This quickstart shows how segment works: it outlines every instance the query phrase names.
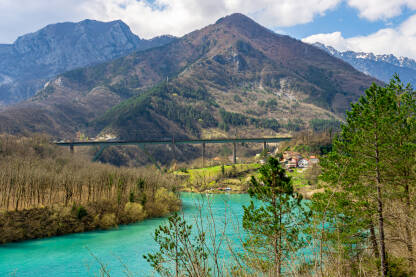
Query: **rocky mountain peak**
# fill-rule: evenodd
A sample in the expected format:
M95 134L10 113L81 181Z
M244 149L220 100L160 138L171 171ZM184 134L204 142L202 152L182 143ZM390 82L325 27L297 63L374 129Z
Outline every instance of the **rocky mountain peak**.
M225 28L232 29L245 36L250 38L254 38L262 36L267 36L271 34L276 35L277 34L259 24L252 19L247 16L240 13L236 13L229 15L219 19L214 25L220 28Z
M76 55L81 52L73 50L79 47L87 48L87 56L98 56L97 46L103 49L107 48L111 45L114 48L113 51L120 52L125 49L134 49L139 43L140 39L130 31L129 27L121 21L103 22L92 20L86 20L76 23L67 22L49 25L42 29L36 32L19 37L13 45L17 55L28 55L34 58L42 54L46 54L50 57L66 53L71 56L75 54L73 59L77 59ZM54 62L54 58L43 60L37 60L41 63L46 63ZM111 53L104 51L102 59L106 59Z
M48 25L38 31L21 36L12 44L0 45L0 98L0 103L11 103L26 99L34 94L48 79L68 70L106 61L129 54L135 51L147 49L168 43L175 38L166 36L149 40L141 39L130 30L129 26L120 20L108 22L103 22L87 19L76 23L66 22Z
M253 24L261 26L253 20L251 19L247 16L243 14L239 13L235 13L228 15L221 18L216 21L215 24L233 24L238 25L236 24L242 25Z

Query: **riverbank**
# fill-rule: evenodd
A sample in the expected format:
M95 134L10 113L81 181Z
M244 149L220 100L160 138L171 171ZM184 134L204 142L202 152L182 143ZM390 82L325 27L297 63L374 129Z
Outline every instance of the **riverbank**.
M181 203L177 194L178 178L171 174L167 174L156 171L152 168L126 168L91 162L91 158L87 156L73 155L68 151L51 144L49 138L44 136L18 137L7 135L0 135L0 243L5 243L101 229L113 228L121 224L137 222L146 218L160 217L180 209Z
M155 199L144 204L132 202L128 202L124 204L120 204L114 201L102 201L85 205L74 205L70 207L60 206L56 205L52 207L43 207L14 211L6 211L0 212L0 243L5 243L56 236L74 233L115 228L121 225L139 222L145 219L165 216L174 211L178 211L181 206L180 199L174 194L164 189L159 189L155 195Z
M0 141L0 243L5 243L96 230L114 228L120 225L138 222L146 218L161 217L180 209L181 205L177 192L219 193L236 194L246 193L250 184L251 176L257 176L257 171L261 164L249 164L227 165L196 169L182 169L171 174L158 172L151 168L143 169L116 167L106 164L92 163L89 157L74 155L49 143L49 138L44 136L36 136L24 138L2 135Z
M215 166L203 168L188 169L183 168L173 173L178 176L183 180L180 186L180 192L186 192L210 194L221 194L225 193L234 194L240 194L247 193L250 184L251 176L257 177L258 173L257 172L261 165L257 163L250 164L239 164L233 165ZM315 179L312 183L308 169L295 169L290 172L287 172L292 179L295 190L299 193L306 199L310 199L316 193L323 192L323 190Z
M151 266L142 256L157 250L157 245L153 238L155 229L168 221L166 217L147 219L133 224L123 225L109 230L78 233L41 239L23 241L18 243L11 243L0 246L0 276L20 276L33 277L49 275L56 277L66 277L75 276L79 277L100 276L100 266L93 256L105 265L111 276L126 276L126 268L131 272L130 276L154 276ZM245 194L225 195L212 195L208 197L200 194L182 193L180 196L183 204L181 212L188 223L194 225L198 218L207 219L211 215L207 208L202 209L200 214L199 204L207 204L209 200L213 218L217 227L223 231L224 218L228 218L225 233L234 245L239 245L239 236L235 229L237 221L233 223L229 220L242 218L243 212L242 206L249 202L249 196ZM221 255L227 258L231 258L226 243L222 247ZM209 222L204 219L204 230L209 230Z
M257 175L257 170L262 165L255 163L250 164L220 165L210 167L189 169L183 168L177 171L173 172L176 176L180 177L182 181L179 189L183 192L208 193L246 193L250 183L251 176Z

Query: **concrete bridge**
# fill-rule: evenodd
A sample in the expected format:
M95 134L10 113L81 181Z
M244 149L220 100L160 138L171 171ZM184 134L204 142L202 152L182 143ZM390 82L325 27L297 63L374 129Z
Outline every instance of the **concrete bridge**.
M173 138L169 140L140 140L118 141L113 140L107 141L83 141L61 142L54 143L59 146L64 146L69 147L70 151L74 153L74 147L85 146L99 146L99 149L93 159L93 161L99 160L98 159L104 150L104 149L110 146L136 145L146 151L144 147L147 145L171 145L175 154L175 145L188 144L202 144L202 161L204 167L205 154L205 150L206 144L216 144L233 143L233 162L236 163L237 151L237 143L263 143L263 148L266 149L267 147L267 143L276 143L291 140L291 137L262 137L258 138L229 138L207 139L177 139ZM147 152L144 153L151 157Z

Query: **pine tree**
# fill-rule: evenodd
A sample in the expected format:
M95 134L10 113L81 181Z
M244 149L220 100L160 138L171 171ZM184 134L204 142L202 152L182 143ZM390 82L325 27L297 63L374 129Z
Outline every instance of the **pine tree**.
M251 180L251 184L248 192L251 197L261 201L259 206L252 201L249 206L244 206L243 227L248 233L248 237L244 244L247 254L245 257L249 265L257 270L274 274L271 276L281 276L283 268L284 262L292 258L289 254L294 254L302 245L302 239L300 239L301 228L306 224L306 213L303 208L300 195L295 193L291 181L277 159L270 157L267 163L259 169L260 176L258 181L253 175Z
M176 213L169 217L168 225L160 225L155 231L154 240L159 246L159 250L155 254L150 253L144 256L157 273L163 276L210 276L211 269L208 264L208 254L205 242L206 240L204 232L196 232L195 236L192 233L192 225L188 224L185 220Z
M374 225L372 217L375 211L368 204L364 198L359 200L348 192L344 191L335 191L327 189L322 193L317 193L313 196L309 206L313 212L310 225L305 231L312 240L315 241L315 254L314 259L316 270L320 269L320 276L326 276L323 272L325 266L336 261L336 266L332 266L333 274L339 276L350 276L357 269L359 262L359 258L368 248L368 239L371 243L370 247L378 258L378 245L375 236ZM349 261L348 263L338 261Z
M390 130L396 142L392 146L392 153L390 157L391 163L389 170L391 189L390 193L393 197L392 198L399 201L400 205L403 209L404 218L405 238L404 243L408 252L408 256L409 266L412 271L416 272L415 268L413 244L413 238L411 225L411 221L415 208L415 204L412 196L416 183L416 176L414 168L416 153L416 93L410 85L405 86L396 74L387 87L387 88L395 93L396 101L396 112L391 115L393 118Z
M323 177L329 183L347 193L349 200L359 204L355 210L358 216L366 216L370 233L378 236L377 240L372 240L375 248L375 254L379 253L380 261L380 270L383 277L388 275L388 264L385 240L385 214L384 210L386 202L391 196L390 188L393 177L398 172L392 172L392 159L397 155L395 151L399 148L397 134L403 132L402 127L398 125L397 120L402 117L397 92L394 81L389 85L383 88L375 84L365 91L365 95L360 98L358 102L352 105L351 111L347 113L346 123L342 127L340 135L334 140L333 151L323 163ZM377 232L370 228L377 224Z

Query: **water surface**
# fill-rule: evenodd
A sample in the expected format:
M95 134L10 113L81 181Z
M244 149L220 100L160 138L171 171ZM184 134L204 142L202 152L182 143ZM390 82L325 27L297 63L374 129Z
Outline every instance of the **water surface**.
M99 264L94 256L105 265L112 276L125 276L126 268L136 276L151 276L152 271L149 265L142 257L143 255L156 250L157 246L153 239L154 230L161 224L167 221L166 217L146 220L140 223L122 226L115 230L103 231L97 231L29 241L18 243L13 243L0 246L0 276L99 276ZM199 207L202 203L202 214L207 215L207 200L208 198L217 229L223 226L223 222L227 219L226 232L227 236L237 241L236 234L237 220L241 220L243 213L242 205L249 203L249 196L245 194L222 194L205 196L197 194L183 193L181 197L183 202L183 212L186 220L191 223L199 213Z

